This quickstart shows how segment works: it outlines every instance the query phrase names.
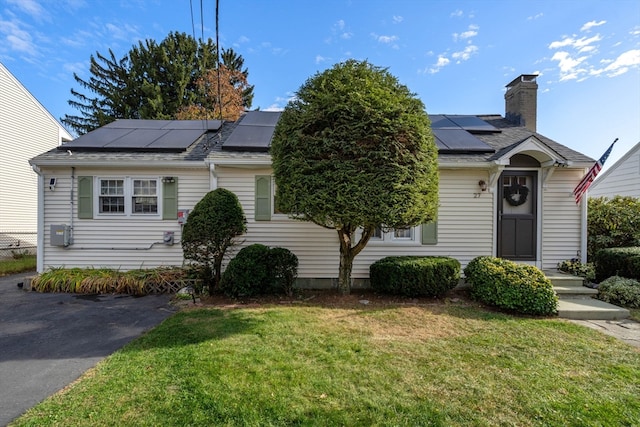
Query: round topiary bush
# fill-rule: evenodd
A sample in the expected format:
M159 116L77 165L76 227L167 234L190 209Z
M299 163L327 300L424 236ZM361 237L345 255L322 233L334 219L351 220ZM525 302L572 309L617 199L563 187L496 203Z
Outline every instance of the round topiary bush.
M471 296L483 302L504 309L524 314L541 315L548 315L557 313L558 299L550 281L543 272L534 266L514 263L516 262L494 257L484 256L473 259L464 270L466 281L471 284Z
M383 293L413 297L441 297L457 285L460 277L460 264L456 259L448 257L412 256L391 256L377 261L370 266L370 280L372 289Z
M298 260L295 254L285 248L276 247L270 248L261 244L253 244L242 249L229 263L222 276L221 289L226 295L233 297L242 297L283 292L291 297L297 275Z
M597 298L606 302L630 308L640 308L640 282L634 279L617 276L613 276L601 282L598 287L598 293Z
M227 295L233 297L246 297L265 293L270 286L269 266L269 248L261 244L253 244L240 250L234 258L229 263L222 275L220 286L221 290Z

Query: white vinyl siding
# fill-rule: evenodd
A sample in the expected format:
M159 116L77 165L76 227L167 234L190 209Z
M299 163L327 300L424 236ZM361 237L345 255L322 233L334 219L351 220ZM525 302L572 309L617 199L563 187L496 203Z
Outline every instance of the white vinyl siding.
M0 231L22 231L34 233L37 231L37 196L38 178L27 161L32 158L59 145L60 141L61 127L25 88L0 63L0 210ZM33 233L33 244L36 244L36 237Z
M78 193L77 178L81 176L92 176L96 177L133 175L138 170L113 170L103 169L99 171L77 167L75 173L74 198L73 211L70 204L71 186L71 168L62 169L44 168L45 182L51 177L56 176L58 181L54 191L45 190L44 259L45 270L51 267L106 267L124 270L172 265L180 266L184 263L181 247L181 227L176 219L162 220L154 216L152 220L145 214L105 218L95 215L93 219L79 219L77 213L77 201ZM208 169L200 169L172 170L170 174L174 177L178 190L177 208L192 210L197 202L209 191L210 183ZM73 244L66 248L50 246L50 228L52 224L62 224L71 225L73 223ZM161 243L165 231L174 232L175 245L168 246ZM167 170L144 170L144 177L168 175ZM159 179L158 185L163 186Z
M602 196L612 198L617 195L640 198L640 142L626 154L608 170L602 173L600 177L596 179L588 191L589 197L598 197Z
M414 229L414 239L409 242L371 242L356 258L354 263L353 278L369 278L369 265L381 258L391 255L447 255L459 259L464 265L476 256L491 254L493 245L493 200L491 194L483 194L478 198L474 197L479 179L489 179L485 171L441 170L440 175L440 204L438 212L438 244L421 245L419 232ZM281 215L272 216L270 221L255 221L255 177L273 174L270 169L250 169L218 166L216 170L218 178L218 185L235 193L239 198L248 221L248 231L244 238L243 246L255 243L284 247L292 251L299 258L299 269L298 274L300 278L334 278L338 277L339 253L337 232L311 223L291 220Z
M581 219L581 208L576 204L572 194L573 190L584 174L581 169L564 169L558 168L547 182L542 191L542 206L541 210L542 220L542 270L554 270L559 262L576 257L581 245L580 237Z

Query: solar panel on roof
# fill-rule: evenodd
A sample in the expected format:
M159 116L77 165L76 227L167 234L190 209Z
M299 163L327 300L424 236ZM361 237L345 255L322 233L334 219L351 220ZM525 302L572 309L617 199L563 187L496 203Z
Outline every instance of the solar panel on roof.
M467 131L472 132L499 132L499 129L481 119L476 116L464 115L447 115L446 117L461 128Z
M126 134L114 140L103 145L103 148L109 149L120 148L140 148L142 144L144 146L149 145L149 141L153 141L159 138L168 132L167 130L151 129L134 129Z
M226 150L245 151L268 151L273 133L274 133L275 127L269 126L257 126L249 125L247 126L237 126L229 137L224 143L222 148Z
M432 129L433 133L436 138L436 144L440 143L438 147L440 152L455 153L473 152L476 153L491 153L495 151L494 149L463 129Z
M159 138L150 143L146 148L157 150L169 150L180 149L185 150L200 138L203 134L202 130L189 129L185 130L172 129L170 130Z
M223 123L218 120L210 120L206 121L198 120L141 120L125 119L116 121L95 130L59 147L61 149L73 149L115 151L168 151L179 152L184 151L209 130L218 130Z
M114 129L103 127L95 130L87 134L81 136L74 140L64 144L64 149L77 148L99 148L133 131L133 129ZM62 149L61 145L60 149Z
M239 124L239 126L255 125L256 126L275 126L277 123L281 114L280 112L269 112L253 111L247 113L243 118Z
M446 129L448 128L453 129L458 129L460 126L450 120L447 116L443 115L430 115L429 117L431 121L431 129Z
M160 129L174 121L172 120L152 120L130 119L119 119L106 125L99 129L109 128L110 129Z

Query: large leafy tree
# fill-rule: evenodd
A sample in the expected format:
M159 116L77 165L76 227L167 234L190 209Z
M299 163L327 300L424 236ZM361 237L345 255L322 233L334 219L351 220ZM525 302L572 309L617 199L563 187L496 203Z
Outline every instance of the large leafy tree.
M74 79L87 93L72 89L71 93L74 98L68 103L79 111L79 115L66 115L61 121L80 135L118 119L175 119L178 112L189 106L197 106L211 110L215 99L197 83L216 70L217 48L211 39L198 41L184 33L172 33L159 43L150 39L133 46L122 59L117 59L110 49L108 56L98 53L90 58L90 78L85 80L74 73ZM233 87L242 96L242 109L250 109L253 96L253 87L246 83L248 72L241 56L230 48L221 52L222 62L229 71L223 87ZM244 76L244 84L237 83L242 81L239 76Z
M235 121L239 118L244 110L243 97L243 93L248 84L244 75L241 71L231 70L225 65L221 64L218 70L208 70L196 81L198 94L205 94L204 100L181 107L175 117L179 119L216 119L221 117L226 120Z
M182 231L181 242L185 259L190 260L193 265L199 272L211 295L218 289L221 277L222 263L227 250L236 244L236 238L246 231L246 220L240 203L235 193L223 188L219 188L208 193L198 202L190 213Z
M364 248L377 227L389 230L419 225L435 219L438 201L437 151L423 103L390 73L365 61L348 60L308 79L296 93L296 98L288 103L275 129L271 150L278 207L295 218L337 230L340 251L339 290L343 293L350 293L353 259Z

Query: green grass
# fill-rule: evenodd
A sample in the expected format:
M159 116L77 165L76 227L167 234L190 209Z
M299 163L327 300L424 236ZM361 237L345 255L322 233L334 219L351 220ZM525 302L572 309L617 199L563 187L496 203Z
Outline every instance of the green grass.
M630 318L633 320L640 322L640 309L629 309L630 313Z
M591 329L556 319L520 318L486 311L463 303L391 307L329 308L306 306L281 306L234 309L198 309L179 312L149 333L114 354L67 389L36 406L15 422L15 426L96 426L111 425L160 426L530 426L640 426L640 351Z
M17 258L5 259L0 260L0 276L2 276L35 270L36 268L36 255L26 255Z

